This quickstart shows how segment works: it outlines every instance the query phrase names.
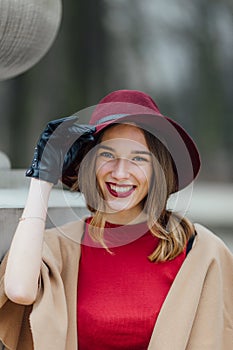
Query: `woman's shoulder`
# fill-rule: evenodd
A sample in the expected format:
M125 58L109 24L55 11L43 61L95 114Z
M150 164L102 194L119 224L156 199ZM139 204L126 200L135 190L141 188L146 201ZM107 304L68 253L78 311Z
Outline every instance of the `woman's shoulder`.
M223 240L214 232L210 229L203 225L199 223L194 223L195 231L198 234L196 235L202 238L200 239L210 242L212 242L213 245L222 246L226 246Z
M232 253L223 240L216 234L206 227L198 223L194 224L196 235L195 241L193 246L197 248L195 249L203 252L206 256L218 258L224 257L228 256L231 259L233 259L233 255Z

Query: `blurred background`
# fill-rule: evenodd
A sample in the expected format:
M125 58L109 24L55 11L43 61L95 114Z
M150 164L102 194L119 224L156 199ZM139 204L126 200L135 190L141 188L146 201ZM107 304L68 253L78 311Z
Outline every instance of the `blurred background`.
M63 4L63 11L61 25L55 41L46 55L35 65L24 73L13 78L0 81L0 150L8 156L11 162L12 168L26 168L30 163L38 136L49 120L70 115L82 109L95 104L106 94L116 89L138 89L150 94L156 101L162 113L173 118L184 126L194 139L199 147L202 159L202 170L197 181L201 202L206 214L210 212L215 201L218 205L216 211L212 216L222 216L222 223L227 213L229 221L226 226L213 223L212 227L232 233L233 201L233 97L233 2L229 0L197 0L193 1L179 0L65 0Z

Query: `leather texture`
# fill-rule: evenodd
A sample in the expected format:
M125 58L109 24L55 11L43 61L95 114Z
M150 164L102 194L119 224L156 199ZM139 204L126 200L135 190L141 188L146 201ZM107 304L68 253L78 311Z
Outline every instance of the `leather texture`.
M60 178L67 186L71 186L72 182L68 179L75 175L75 165L78 161L83 153L84 145L94 140L94 134L96 130L94 126L78 124L78 116L71 116L69 117L61 118L48 123L41 135L35 148L33 159L30 166L26 172L26 176L39 179L56 184Z

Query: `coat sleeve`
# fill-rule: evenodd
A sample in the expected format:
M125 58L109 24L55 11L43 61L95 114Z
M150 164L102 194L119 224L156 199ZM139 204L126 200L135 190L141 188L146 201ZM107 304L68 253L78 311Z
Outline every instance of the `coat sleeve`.
M154 329L148 349L153 350L165 350L169 349L178 350L229 350L232 348L233 328L233 256L221 240L208 230L199 224L195 226L197 234L193 247L184 262L174 281L174 282L162 307Z
M0 345L1 341L7 349L17 349L19 338L21 336L22 341L32 346L32 342L29 324L28 317L32 307L16 304L10 301L7 297L4 290L4 276L7 259L7 253L0 266ZM25 347L25 350L31 348ZM24 327L21 326L24 325Z
M7 254L2 263L0 269L0 341L9 349L15 350L19 348L24 350L41 349L49 349L48 344L52 344L57 343L57 349L65 349L65 344L67 324L67 317L65 294L63 284L60 273L60 262L57 262L48 246L44 243L41 271L39 280L37 297L33 305L21 305L14 303L8 299L4 291L4 276L7 259ZM45 320L49 327L49 332L45 332Z
M5 345L6 349L14 350L18 349L29 350L38 350L45 349L49 350L66 349L66 345L68 328L68 315L67 292L69 285L67 279L75 281L74 274L78 268L79 248L79 244L74 243L68 235L76 231L76 224L63 229L59 228L49 229L45 234L45 239L43 247L41 270L40 277L38 283L38 290L37 297L33 305L26 306L14 303L7 298L4 289L4 277L8 254L4 258L0 266L0 350L1 348L1 342ZM75 269L73 272L66 259L70 260ZM75 261L72 262L71 255ZM72 299L76 300L75 295ZM64 234L62 237L61 230Z
M227 350L232 348L233 340L233 256L226 246L220 241L218 241L213 257L209 265L202 288L201 294L191 332L188 345L187 350L197 349L199 348L206 349ZM205 249L209 249L207 245Z

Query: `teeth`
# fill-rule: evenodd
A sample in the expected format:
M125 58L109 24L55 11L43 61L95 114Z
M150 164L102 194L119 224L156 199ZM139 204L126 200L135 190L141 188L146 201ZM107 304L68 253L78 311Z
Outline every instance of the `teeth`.
M110 188L114 191L118 193L124 193L129 191L132 190L133 186L132 185L128 186L118 186L111 184L110 183Z

